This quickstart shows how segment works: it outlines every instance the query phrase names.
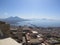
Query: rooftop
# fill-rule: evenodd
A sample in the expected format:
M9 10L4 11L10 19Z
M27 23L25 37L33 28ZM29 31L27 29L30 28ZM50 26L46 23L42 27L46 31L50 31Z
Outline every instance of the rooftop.
M11 38L7 38L5 39L1 39L0 41L0 45L23 45L21 43L17 43L16 41Z

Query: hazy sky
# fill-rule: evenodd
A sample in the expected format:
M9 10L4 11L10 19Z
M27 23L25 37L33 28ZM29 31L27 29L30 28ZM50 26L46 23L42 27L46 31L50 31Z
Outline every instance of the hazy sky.
M0 18L6 18L12 16L20 16L18 17L29 19L34 18L38 19L43 18L56 19L60 19L60 0L0 0Z

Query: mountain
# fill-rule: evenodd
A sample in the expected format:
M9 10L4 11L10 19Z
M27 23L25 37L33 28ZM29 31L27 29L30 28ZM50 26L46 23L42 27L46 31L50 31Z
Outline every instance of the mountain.
M16 23L22 21L26 21L26 19L23 19L19 17L15 16L16 17L9 17L5 19L0 19L0 21L2 21L12 24L12 23Z
M17 17L9 17L4 20L15 21L21 21L25 19L20 18L16 16Z

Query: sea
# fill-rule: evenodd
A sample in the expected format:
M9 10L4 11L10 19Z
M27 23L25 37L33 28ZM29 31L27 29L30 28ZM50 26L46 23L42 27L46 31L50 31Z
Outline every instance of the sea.
M27 25L27 26L31 26L44 27L60 27L60 21L58 20L30 20L26 21L16 22L18 23L14 25L22 26Z

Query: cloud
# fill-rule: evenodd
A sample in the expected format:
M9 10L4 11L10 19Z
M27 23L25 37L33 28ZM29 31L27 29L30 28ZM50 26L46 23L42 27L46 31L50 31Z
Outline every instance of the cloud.
M8 15L8 13L6 12L4 12L4 15Z
M8 15L9 17L8 12L3 12L0 14L0 18L2 18L3 19L8 17Z

